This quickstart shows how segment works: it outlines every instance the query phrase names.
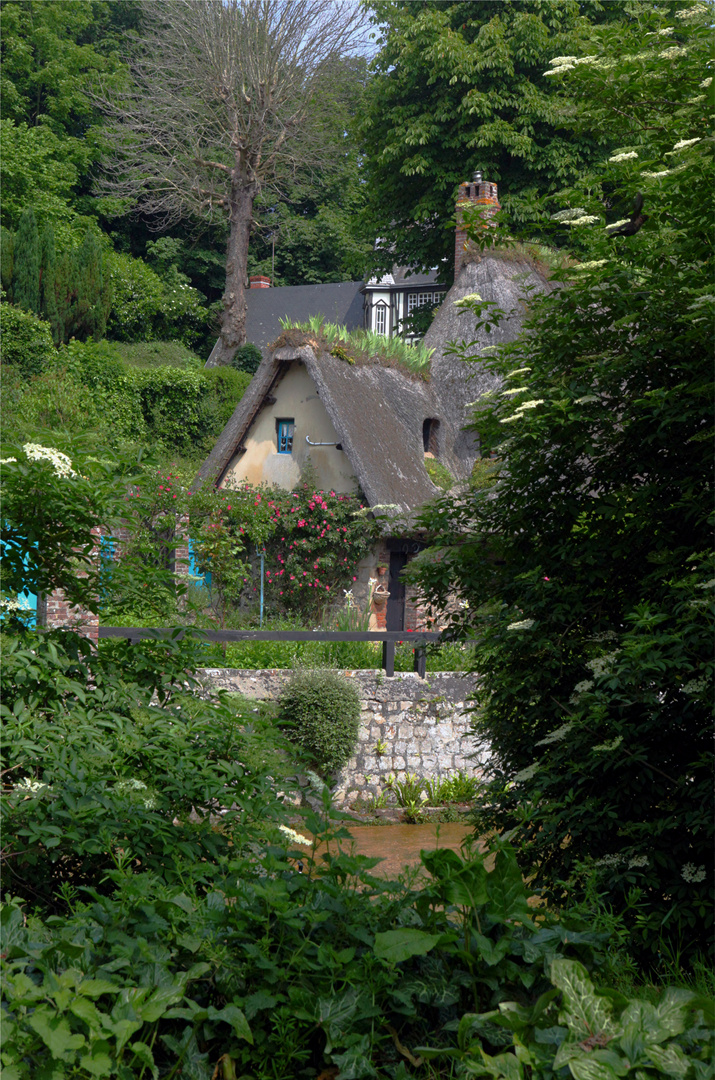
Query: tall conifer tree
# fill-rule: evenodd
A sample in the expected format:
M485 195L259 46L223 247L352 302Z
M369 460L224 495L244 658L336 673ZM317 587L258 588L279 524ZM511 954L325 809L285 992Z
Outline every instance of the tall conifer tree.
M2 227L0 235L0 252L1 274L2 287L5 293L5 299L12 301L12 284L14 253L14 233L9 229Z
M40 237L40 315L51 325L54 344L58 345L62 342L63 332L63 324L59 314L56 295L56 264L54 231L51 226L47 224L44 228Z
M39 314L40 308L40 250L39 237L34 213L32 208L24 211L20 217L14 243L13 296L14 303L26 310Z

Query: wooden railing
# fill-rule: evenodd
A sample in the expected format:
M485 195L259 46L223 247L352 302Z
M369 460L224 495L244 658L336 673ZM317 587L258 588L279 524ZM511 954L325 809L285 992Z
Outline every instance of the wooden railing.
M439 632L415 631L283 631L223 630L219 631L188 628L194 636L209 642L270 641L336 641L340 642L382 641L382 668L388 677L394 676L395 647L397 643L407 643L413 647L414 659L413 670L423 679L426 673L426 647L428 643L437 643L442 639ZM99 626L99 638L128 638L132 643L144 639L157 639L177 634L177 628L107 627ZM180 627L179 637L187 631Z

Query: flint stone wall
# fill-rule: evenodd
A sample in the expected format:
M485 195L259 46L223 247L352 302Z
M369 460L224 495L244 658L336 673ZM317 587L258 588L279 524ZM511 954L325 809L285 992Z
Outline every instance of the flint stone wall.
M398 673L390 679L371 671L344 671L344 675L358 684L361 701L361 716L356 754L335 779L334 796L337 803L350 803L360 796L380 795L390 774L399 779L409 773L425 778L443 777L459 770L480 777L489 756L488 748L477 744L471 731L471 714L467 711L469 694L473 691L473 678L452 672L429 673L424 680L414 673ZM205 669L199 674L207 687L239 693L253 699L273 699L279 696L291 672L284 670ZM377 752L378 744L384 744L384 753Z

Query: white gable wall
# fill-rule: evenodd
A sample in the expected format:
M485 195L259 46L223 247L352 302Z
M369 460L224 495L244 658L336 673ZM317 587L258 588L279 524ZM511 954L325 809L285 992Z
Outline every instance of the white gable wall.
M264 404L244 438L245 452L234 455L220 482L220 486L236 487L244 481L256 485L263 483L291 490L298 485L302 466L308 457L317 472L320 489L352 494L359 487L347 455L334 445L312 446L306 442L306 435L313 442L338 443L339 439L315 386L301 361L291 363L287 372L272 389L275 404ZM277 453L277 420L293 419L295 423L292 454Z

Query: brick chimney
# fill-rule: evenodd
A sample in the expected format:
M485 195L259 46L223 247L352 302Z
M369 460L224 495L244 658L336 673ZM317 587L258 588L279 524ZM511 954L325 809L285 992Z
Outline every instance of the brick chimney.
M254 275L249 278L250 289L256 289L269 288L271 285L271 281L270 277L263 275Z
M455 281L465 261L469 248L469 241L462 223L462 212L466 207L479 206L483 207L482 214L485 228L491 224L488 219L501 208L498 199L496 184L483 180L481 172L477 171L473 175L472 182L461 183L456 204L455 269Z

